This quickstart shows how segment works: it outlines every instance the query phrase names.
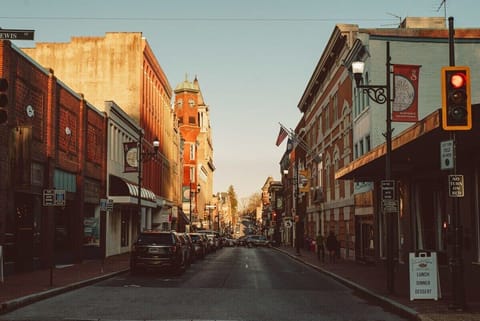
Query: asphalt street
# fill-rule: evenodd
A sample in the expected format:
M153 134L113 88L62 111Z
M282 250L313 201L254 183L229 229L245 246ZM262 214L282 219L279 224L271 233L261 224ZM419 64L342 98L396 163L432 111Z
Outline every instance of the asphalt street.
M405 319L376 305L357 295L354 291L322 273L301 263L278 251L267 248L252 248L237 247L222 249L193 264L185 273L179 276L169 273L149 272L138 275L123 274L96 284L53 297L0 316L0 320L230 320L273 321L300 321L373 320L396 321Z

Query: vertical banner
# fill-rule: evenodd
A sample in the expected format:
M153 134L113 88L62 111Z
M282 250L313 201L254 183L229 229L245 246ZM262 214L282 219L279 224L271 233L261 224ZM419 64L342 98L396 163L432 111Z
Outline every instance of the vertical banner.
M394 99L392 109L392 121L401 122L418 122L418 91L419 69L422 66L416 65L401 65L395 64L393 65L394 81Z
M310 190L310 175L309 170L305 169L306 170L299 170L298 184L300 193L308 193Z
M124 145L124 172L137 172L138 170L138 146L137 142L125 142Z

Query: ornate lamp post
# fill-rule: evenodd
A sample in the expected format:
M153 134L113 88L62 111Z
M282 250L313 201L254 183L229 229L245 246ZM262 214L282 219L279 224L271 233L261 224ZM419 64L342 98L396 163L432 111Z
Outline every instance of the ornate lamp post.
M139 130L139 135L137 151L138 155L138 193L137 197L138 217L139 221L138 228L138 234L142 231L141 223L142 213L141 201L142 195L142 164L147 161L152 160L157 158L159 147L159 141L157 137L155 137L152 143L153 145L153 152L147 151L143 151L142 142L143 144L143 134L144 136L143 130Z
M386 182L391 180L391 163L392 141L391 114L391 73L390 43L386 42L386 85L363 85L363 80L364 62L352 62L352 69L356 83L357 88L361 89L374 101L379 104L386 104L386 133L384 134L386 141L386 157L385 178ZM393 217L393 213L387 213L384 207L383 212L387 227L387 262L386 266L387 272L387 289L390 293L394 293L394 241L393 237L394 233Z

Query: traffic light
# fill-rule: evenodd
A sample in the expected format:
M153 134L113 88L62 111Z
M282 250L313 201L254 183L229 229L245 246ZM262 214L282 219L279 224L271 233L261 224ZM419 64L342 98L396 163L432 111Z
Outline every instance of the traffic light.
M442 126L444 130L470 130L472 126L471 96L470 93L470 68L467 66L450 66L441 68L442 94Z
M7 79L3 78L0 78L0 124L3 124L7 122L8 116L7 110L8 102L7 89L8 91L8 83Z

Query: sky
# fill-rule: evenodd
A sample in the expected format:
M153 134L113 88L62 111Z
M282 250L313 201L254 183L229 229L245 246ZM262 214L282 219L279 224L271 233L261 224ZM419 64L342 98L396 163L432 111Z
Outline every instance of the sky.
M231 184L241 200L259 192L269 177L280 180L280 160L285 150L285 141L278 148L275 144L281 124L288 128L295 128L302 115L297 106L336 24L358 24L360 28L395 28L403 18L425 16L454 17L455 28L479 27L478 14L480 7L478 0L446 0L446 12L442 0L338 0L334 1L316 0L56 0L1 0L0 29L35 29L34 41L14 41L17 47L33 47L36 42L69 42L72 36L102 36L107 32L142 32L149 44L173 88L187 77L191 81L197 76L204 99L210 110L214 152L214 193L226 191Z

